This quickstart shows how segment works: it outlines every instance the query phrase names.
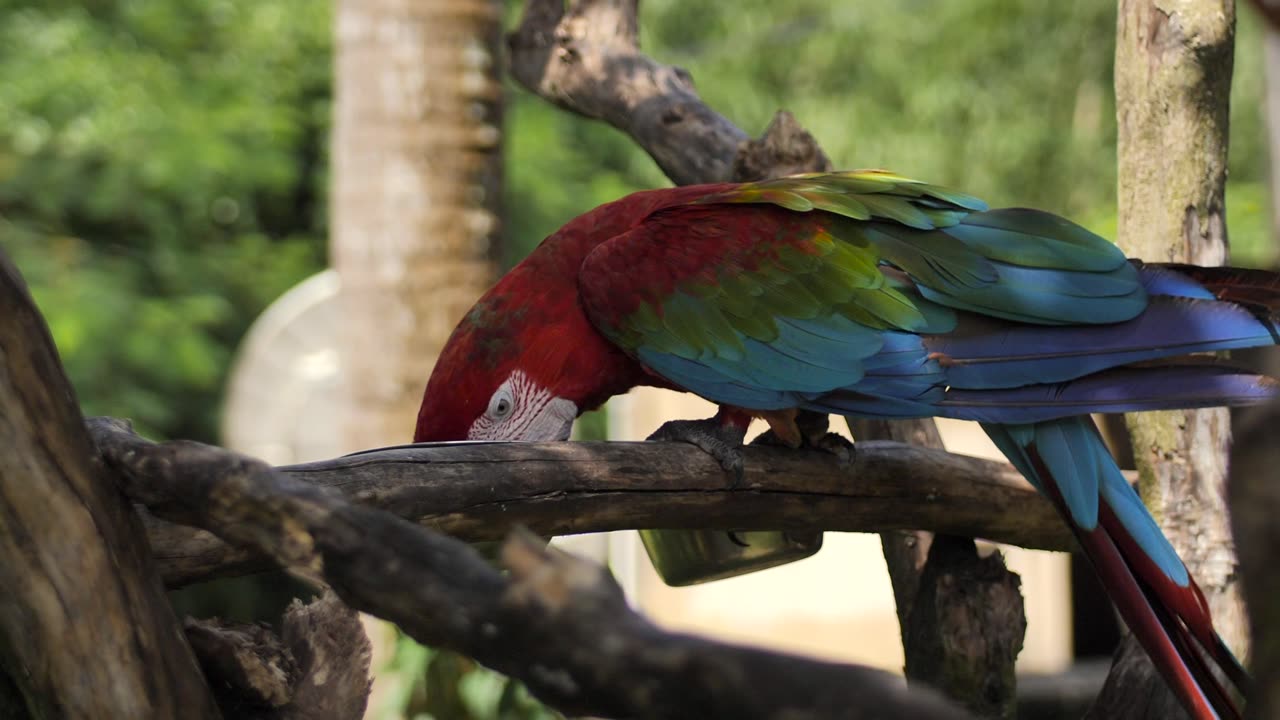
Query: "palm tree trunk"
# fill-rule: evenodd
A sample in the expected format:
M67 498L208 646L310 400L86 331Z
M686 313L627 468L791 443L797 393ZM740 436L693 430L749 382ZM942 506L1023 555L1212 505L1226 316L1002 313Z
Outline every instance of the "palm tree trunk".
M344 439L349 450L409 440L422 390L437 355L457 321L495 278L500 190L500 84L497 76L502 3L492 0L339 0L336 13L331 254L340 276L343 317L340 352L350 400Z

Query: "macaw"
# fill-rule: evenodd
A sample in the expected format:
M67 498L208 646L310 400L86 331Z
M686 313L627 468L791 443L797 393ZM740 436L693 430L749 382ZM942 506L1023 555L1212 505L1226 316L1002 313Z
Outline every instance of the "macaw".
M453 332L426 386L414 441L474 440L565 441L577 415L639 385L688 391L719 404L715 419L685 422L673 436L697 443L723 460L731 458L752 417L763 417L779 439L800 445L797 411L875 418L947 417L978 421L1015 467L1059 508L1124 618L1194 718L1237 717L1240 711L1227 682L1241 689L1248 677L1215 630L1201 591L1106 449L1087 413L1252 404L1278 396L1277 381L1188 354L1273 344L1279 341L1280 276L1265 271L1142 262L1128 259L1114 244L1061 217L1030 209L991 209L978 198L881 170L797 175L752 183L691 186L639 192L592 210L554 232L478 301Z

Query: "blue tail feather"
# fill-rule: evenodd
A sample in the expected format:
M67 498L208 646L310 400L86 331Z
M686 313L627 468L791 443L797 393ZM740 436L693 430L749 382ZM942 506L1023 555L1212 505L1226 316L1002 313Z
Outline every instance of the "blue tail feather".
M923 337L926 348L942 357L950 386L965 389L995 389L1068 380L1119 365L1193 353L1253 347L1274 343L1278 329L1274 320L1262 319L1236 303L1184 297L1153 296L1145 312L1130 321L1106 325L1036 326L966 315L954 333Z
M952 418L992 423L1028 423L1097 412L1115 413L1225 406L1236 407L1264 402L1280 396L1280 383L1271 378L1213 362L1113 368L1062 383L1042 383L1007 389L970 390L951 388L938 406L941 415Z
M1011 462L1042 492L1052 488L1063 498L1072 522L1083 530L1091 531L1097 528L1099 499L1107 503L1124 527L1160 570L1179 586L1185 587L1189 581L1186 568L1136 493L1126 480L1089 419L1085 417L1073 417L1038 423L1009 425L984 423L982 427ZM1038 469L1028 453L1033 450L1052 475L1046 478Z

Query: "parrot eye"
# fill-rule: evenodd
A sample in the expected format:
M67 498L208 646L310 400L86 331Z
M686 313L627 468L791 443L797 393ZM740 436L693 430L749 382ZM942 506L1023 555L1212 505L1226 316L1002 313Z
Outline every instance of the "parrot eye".
M503 420L511 414L514 404L512 395L508 387L505 385L497 390L489 403L488 413L494 420Z
M570 436L573 422L578 413L577 406L570 400L553 396L549 391L536 385L520 370L515 370L493 393L483 413L474 420L467 433L468 440L519 441L544 441L567 440Z

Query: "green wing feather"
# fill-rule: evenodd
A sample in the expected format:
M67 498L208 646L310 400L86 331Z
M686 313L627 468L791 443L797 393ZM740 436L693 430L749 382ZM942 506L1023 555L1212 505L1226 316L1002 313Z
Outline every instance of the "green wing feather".
M1111 322L1131 318L1145 307L1145 296L1132 267L1113 244L1056 216L1029 210L988 210L983 202L971 196L881 171L801 175L740 185L655 212L633 230L599 245L584 264L579 283L590 318L610 340L705 396L755 407L794 407L794 392L820 392L854 384L863 376L862 362L881 351L885 332L944 333L955 328L957 309L1034 323Z

